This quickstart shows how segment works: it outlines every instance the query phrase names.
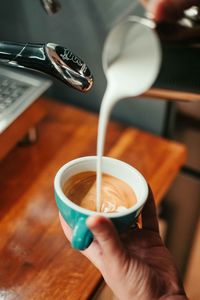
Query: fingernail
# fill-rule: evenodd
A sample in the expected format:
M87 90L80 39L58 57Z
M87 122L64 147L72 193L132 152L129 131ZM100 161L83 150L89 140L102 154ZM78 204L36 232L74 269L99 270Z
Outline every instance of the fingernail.
M91 229L95 226L93 220L94 219L88 218L86 222L87 226Z
M107 219L101 216L90 216L87 220L87 226L92 230L98 230L106 221L107 223Z
M88 227L91 229L96 229L94 228L98 227L98 219L97 218L99 217L94 216L90 216L87 220L86 222Z

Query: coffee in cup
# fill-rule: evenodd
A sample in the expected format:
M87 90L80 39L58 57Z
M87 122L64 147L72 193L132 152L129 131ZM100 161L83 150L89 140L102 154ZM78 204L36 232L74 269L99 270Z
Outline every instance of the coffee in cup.
M102 178L101 197L100 212L110 213L117 212L121 212L130 208L137 202L136 196L132 188L124 181L114 176L108 175L110 174L103 173ZM79 173L69 178L65 183L63 187L63 191L67 198L69 199L77 205L88 210L97 211L96 198L96 172L92 171L88 171Z

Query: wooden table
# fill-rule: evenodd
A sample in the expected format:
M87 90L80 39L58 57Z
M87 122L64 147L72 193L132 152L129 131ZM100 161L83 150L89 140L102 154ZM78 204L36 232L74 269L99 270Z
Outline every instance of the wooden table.
M40 300L44 299L67 300L89 299L102 281L101 275L89 261L78 252L74 251L66 240L59 224L58 213L55 203L53 188L53 179L60 166L72 159L82 156L95 154L96 148L97 124L98 116L80 109L68 105L64 105L40 99L46 106L48 110L48 116L39 126L39 138L36 144L25 147L16 147L0 164L0 299L13 300ZM176 176L186 157L186 152L183 146L172 141L168 141L137 129L127 128L113 122L109 126L105 154L124 160L139 169L149 182L155 195L156 203L158 204Z
M32 104L21 113L19 117L12 122L9 127L8 127L1 133L0 134L0 160L2 160L10 151L10 150L14 148L18 142L22 140L25 136L29 136L29 140L34 140L31 136L37 124L43 119L46 114L45 107L42 102L37 99L32 103ZM35 139L35 135L34 133L34 137Z
M182 91L178 91L167 89L152 88L142 95L142 97L146 98L159 99L159 100L163 99L171 101L191 102L195 102L200 101L200 94L189 92Z

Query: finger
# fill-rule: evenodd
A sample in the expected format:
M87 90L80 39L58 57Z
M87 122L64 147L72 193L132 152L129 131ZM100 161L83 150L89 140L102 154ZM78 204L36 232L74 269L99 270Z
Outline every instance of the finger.
M111 257L121 257L123 254L123 248L118 235L112 223L109 219L99 216L90 216L87 221L87 225L92 232L100 247L101 247L102 254L106 260L107 257L110 260Z
M72 236L72 231L70 227L65 221L61 214L60 213L59 211L59 217L61 225L62 228L67 239L71 242Z
M101 248L99 244L96 240L94 240L89 247L85 250L84 251L80 251L83 255L87 257L99 270L102 274L103 268L102 253Z
M149 185L149 193L147 201L142 211L142 228L148 230L154 231L159 233L158 221L157 217L155 204L153 194L151 189Z
M102 265L101 258L101 252L100 247L97 241L93 241L91 245L85 250L80 252L85 256L101 271L101 263ZM67 239L71 242L72 236L72 230L68 224L65 221L61 214L59 212L59 215L61 226Z
M148 9L152 14L155 21L173 21L180 18L182 15L184 10L185 10L189 8L194 5L199 5L199 0L189 0L191 1L185 0L152 0L154 1L149 1L148 8Z

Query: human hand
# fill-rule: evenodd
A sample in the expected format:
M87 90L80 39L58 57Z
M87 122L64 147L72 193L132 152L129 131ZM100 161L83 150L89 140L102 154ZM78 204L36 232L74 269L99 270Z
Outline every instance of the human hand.
M142 212L142 229L137 228L129 230L125 235L119 236L110 220L100 216L92 216L88 218L87 223L95 238L90 247L82 252L100 271L105 281L112 290L116 297L121 300L127 300L131 299L142 300L187 299L172 258L170 254L163 244L159 234L158 226L154 202L151 192ZM62 227L67 238L71 241L71 230L60 214L60 219Z
M158 22L163 21L174 21L181 18L183 14L184 10L188 9L193 6L195 5L199 6L200 4L200 0L140 0L141 3L146 7L147 11L149 11L152 16L153 19Z

